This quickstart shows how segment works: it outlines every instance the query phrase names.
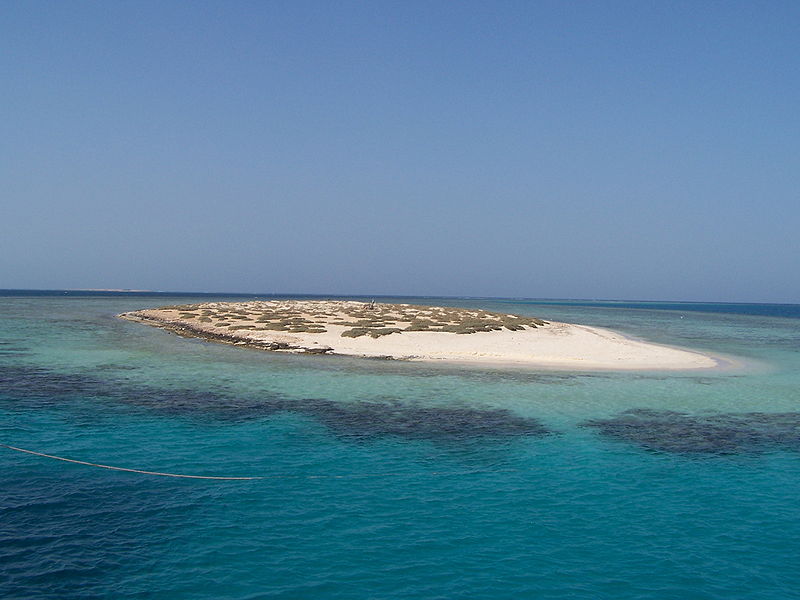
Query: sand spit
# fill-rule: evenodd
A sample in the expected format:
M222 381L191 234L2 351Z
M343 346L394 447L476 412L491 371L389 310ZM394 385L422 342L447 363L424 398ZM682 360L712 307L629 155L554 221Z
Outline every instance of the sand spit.
M277 300L273 301L221 302L171 306L123 313L119 317L166 329L181 335L266 350L296 353L327 354L418 361L431 361L584 370L668 370L707 369L719 366L721 361L703 353L634 340L610 330L474 309L346 301Z

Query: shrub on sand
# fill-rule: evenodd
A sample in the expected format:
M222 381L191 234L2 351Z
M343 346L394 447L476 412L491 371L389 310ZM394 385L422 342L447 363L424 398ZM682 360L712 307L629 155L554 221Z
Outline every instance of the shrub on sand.
M368 328L361 327L357 328L346 330L341 333L341 337L347 337L356 338L368 334L370 330Z
M370 329L369 334L374 340L381 336L390 335L394 333L402 333L403 329L395 328L383 327L385 328Z

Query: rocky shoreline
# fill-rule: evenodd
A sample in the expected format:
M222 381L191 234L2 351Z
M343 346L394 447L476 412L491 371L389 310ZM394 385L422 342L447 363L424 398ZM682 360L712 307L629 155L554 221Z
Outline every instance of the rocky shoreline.
M131 313L122 313L117 316L128 321L144 323L167 331L186 338L198 338L207 341L220 343L261 350L302 354L336 354L330 346L308 347L281 341L261 341L244 339L234 334L211 332L182 321L160 319L150 316L144 316Z

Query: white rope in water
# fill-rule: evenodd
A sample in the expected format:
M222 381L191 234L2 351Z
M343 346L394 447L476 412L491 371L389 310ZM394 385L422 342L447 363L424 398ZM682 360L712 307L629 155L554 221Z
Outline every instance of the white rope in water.
M345 479L402 476L415 475L412 473L376 473L335 475L331 474L319 475L279 475L257 476L213 476L178 474L120 467L95 463L62 457L0 443L0 446L10 450L65 462L111 470L156 476L191 479L239 481L250 480L277 479ZM517 469L483 470L467 470L459 472L438 472L422 473L430 476L461 475L484 473L517 472Z
M141 470L94 463L67 458L43 453L16 447L0 443L1 446L9 449L15 451L57 460L94 467L112 470L159 476L181 478L216 480L251 480L264 479L264 477L256 476L243 477L223 476L210 476L179 474Z

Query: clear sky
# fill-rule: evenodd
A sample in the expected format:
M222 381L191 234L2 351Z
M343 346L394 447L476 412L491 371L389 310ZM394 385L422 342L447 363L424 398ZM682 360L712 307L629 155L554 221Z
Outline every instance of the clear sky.
M161 290L344 294L380 294L800 302L800 2L711 1L397 2L137 2L4 2L0 8L0 288L131 288Z

